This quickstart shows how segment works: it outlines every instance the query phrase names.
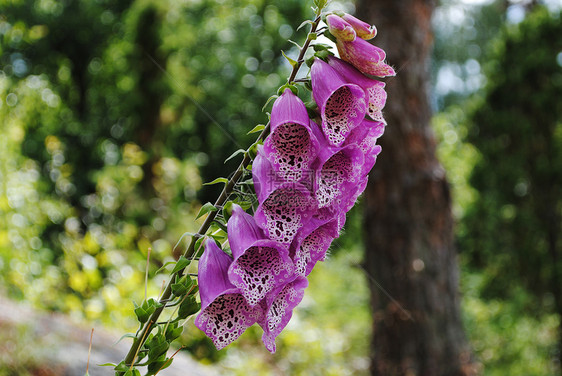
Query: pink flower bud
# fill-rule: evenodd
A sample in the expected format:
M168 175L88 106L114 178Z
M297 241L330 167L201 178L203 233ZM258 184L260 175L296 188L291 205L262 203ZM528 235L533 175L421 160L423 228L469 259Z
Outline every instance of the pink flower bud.
M356 37L356 33L351 25L339 16L331 14L326 17L326 21L329 30L331 34L335 37L340 40L347 41L353 41Z
M348 24L352 26L357 36L365 40L369 40L375 37L377 33L376 27L358 19L351 15L346 13L342 17Z

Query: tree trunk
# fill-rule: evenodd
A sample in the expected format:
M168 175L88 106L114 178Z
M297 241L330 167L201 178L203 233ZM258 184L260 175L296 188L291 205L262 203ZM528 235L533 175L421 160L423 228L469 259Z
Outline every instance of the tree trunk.
M429 77L429 61L432 43L431 17L436 3L428 0L389 0L371 1L364 0L357 3L357 15L362 19L376 25L380 33L374 40L375 44L386 50L389 62L397 69L397 77L387 80L388 99L385 115L388 125L381 141L383 150L370 178L370 183L365 193L366 269L371 279L373 326L371 369L372 375L466 375L475 373L471 353L467 345L460 317L457 260L453 242L453 224L450 193L444 170L435 156L435 141L430 125L431 112L428 97Z

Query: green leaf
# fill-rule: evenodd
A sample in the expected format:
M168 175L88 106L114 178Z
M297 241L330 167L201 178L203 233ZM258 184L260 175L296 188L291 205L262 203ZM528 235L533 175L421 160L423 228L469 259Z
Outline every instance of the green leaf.
M299 30L303 27L308 24L313 25L314 25L314 22L311 20L306 20L304 21L298 26L296 30L298 31Z
M157 274L163 270L167 268L166 267L170 265L170 264L174 264L177 262L173 261L170 261L166 263L161 267L157 270L155 274Z
M153 336L150 340L146 342L145 346L149 349L148 356L149 361L155 361L161 356L166 353L169 347L169 343L166 340L165 336L162 334L158 334Z
M225 224L220 221L219 221L215 219L213 222L213 224L217 226L220 229L226 233L227 232L227 228Z
M246 134L251 134L261 132L264 128L265 130L265 125L263 124L259 124L256 126Z
M204 247L201 246L202 243L205 238L206 237L202 237L198 239L197 240L194 248L196 252L195 258L196 257L200 257L202 254L204 250Z
M136 337L135 335L131 333L126 333L128 334L125 334L118 339L120 340L118 340L113 344L115 345L117 344L125 338L131 338L135 339ZM110 364L109 362L108 365Z
M302 49L302 48L297 42L290 40L287 41L290 43L291 43L300 49Z
M322 50L315 52L314 56L325 61L327 60L329 56L333 56L333 55L330 51L326 50Z
M214 212L218 210L217 209L214 205L209 202L205 204L204 204L201 208L195 219L197 220L198 219L204 215L210 212Z
M252 207L252 203L248 201L238 201L237 204L243 208L241 209L247 210L251 208Z
M257 156L257 152L258 146L259 145L262 143L258 141L259 142L256 142L249 147L248 152L252 161Z
M294 60L287 56L284 51L280 51L282 52L282 54L286 59L293 67L297 65L297 61Z
M129 370L130 366L127 366L124 361L122 361L117 365L115 366L114 370L120 372L125 372Z
M166 364L168 358L164 357L159 358L159 360L149 364L148 367L148 371L147 376L153 375L157 374L160 369L167 368L163 366Z
M270 96L262 108L262 112L264 112L269 103L273 100L274 100L278 98L278 95L274 95Z
M281 86L278 90L278 95L280 95L288 88L294 93L292 94L298 95L298 88L294 85L287 83L285 85Z
M149 318L151 313L147 312L143 307L139 306L136 305L136 302L134 312L137 318L140 323L145 323Z
M177 296L182 296L187 293L194 283L190 276L186 275L183 275L176 283L172 284L171 288L174 295Z
M200 310L200 303L196 303L195 297L191 296L189 296L182 302L178 310L178 317L184 319L196 313Z
M103 364L99 364L96 366L109 366L116 367L117 365L113 363L105 363Z
M192 261L186 258L182 255L178 260L173 270L172 269L172 274L178 272L178 271L183 269L188 266L191 262Z
M178 338L181 334L183 330L183 326L179 326L177 321L176 323L170 323L166 331L165 336L167 341L171 343L174 340Z
M227 158L224 162L224 163L228 163L227 162L235 157L240 154L245 154L246 152L246 150L242 149L238 149Z
M222 183L228 183L228 179L226 178L220 177L210 182L205 183L202 185L212 185Z
M233 202L231 201L227 201L223 206L222 213L225 220L226 221L228 221L232 213L232 208Z
M321 43L316 43L312 46L314 50L314 51L319 52L317 51L327 50L331 50L332 47L329 45Z
M314 4L321 10L326 6L327 2L327 0L314 0Z

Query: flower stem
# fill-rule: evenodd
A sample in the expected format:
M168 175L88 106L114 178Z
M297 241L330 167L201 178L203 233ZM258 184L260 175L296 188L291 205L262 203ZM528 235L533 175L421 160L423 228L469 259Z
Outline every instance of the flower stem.
M320 19L320 15L317 15L311 26L311 30L309 32L305 43L301 49L299 55L297 59L297 64L293 68L288 80L289 84L293 83L299 70L303 63L305 54L310 45L311 41L313 40L310 36L315 33L319 23Z
M182 277L185 269L181 269L170 276L169 282L158 300L162 305L155 310L139 331L127 355L124 360L124 363L132 368L137 355L140 349L148 337L148 334L155 326L151 324L158 322L158 319L164 309L172 294L172 285L176 279ZM244 158L239 166L233 175L224 187L214 204L215 207L221 207L225 203L249 164L251 160L249 153L245 153ZM297 64L294 65L287 83L293 83L298 72L304 61L305 52L310 46L310 42L314 39L310 36L316 32L321 16L317 14L315 19L312 24L305 43L301 49L297 60ZM205 235L214 219L218 211L210 211L205 220L196 234L192 236L191 241L183 256L189 258L195 254L195 245L198 238ZM270 127L269 122L257 138L256 142L263 141L269 133Z

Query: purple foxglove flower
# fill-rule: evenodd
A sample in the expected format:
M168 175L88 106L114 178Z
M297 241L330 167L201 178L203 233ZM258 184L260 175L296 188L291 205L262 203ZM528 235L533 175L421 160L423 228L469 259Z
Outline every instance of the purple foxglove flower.
M345 41L353 41L356 37L356 33L351 24L347 22L339 16L331 14L326 17L326 23L331 34L338 39Z
M393 68L386 64L384 60L386 56L384 51L381 49L360 38L356 38L355 40L349 42L338 40L335 42L341 59L349 63L363 73L379 77L394 76L396 74Z
M262 320L263 312L261 307L252 307L248 304L239 290L228 280L227 271L233 259L223 252L212 239L208 239L205 244L205 250L199 261L198 280L201 303L201 311L197 316L194 323L201 330L212 340L218 351L238 338L244 331L258 320Z
M287 283L294 273L294 268L287 249L276 242L265 238L261 230L256 224L252 216L244 212L240 206L234 204L232 215L227 224L229 242L234 260L227 271L229 279L240 291L250 306L255 306L272 290Z
M278 288L267 296L262 303L264 314L258 324L263 328L264 332L262 340L268 351L272 353L276 351L275 339L287 325L291 318L293 309L300 303L304 295L304 289L308 286L308 282L306 278L297 276L290 282Z
M334 220L336 225L337 235L342 230L345 224L346 220L346 212L349 210L341 211L338 213L331 209L332 208L325 208L319 209L317 213L313 218L320 221L327 222ZM340 235L333 237L336 238ZM291 255L294 256L294 253Z
M269 239L276 241L288 248L299 228L311 218L316 213L316 205L308 190L299 182L286 182L275 174L269 162L263 154L263 149L258 147L258 154L254 160L252 167L253 180L259 204L254 216L257 224L263 229Z
M361 177L362 167L364 163L364 156L360 149L355 145L350 145L342 147L334 147L329 145L325 140L324 146L320 141L320 147L318 156L313 167L316 172L315 179L315 188L314 190L319 209L328 208L334 213L338 213L348 206L355 192Z
M329 57L328 62L338 73L345 81L358 85L366 92L368 100L368 115L374 120L384 122L386 123L383 117L382 112L386 102L387 94L385 90L385 83L367 77L351 65L335 57Z
M303 172L309 170L310 166L316 155L318 146L316 139L312 136L310 127L308 114L304 103L289 89L285 89L284 93L275 101L272 109L270 122L271 126L271 132L264 142L263 151L276 173L285 180L290 181L299 181L303 176Z
M295 272L297 275L306 276L310 273L317 262L324 260L327 251L333 240L339 236L340 224L337 217L330 216L322 219L315 217L304 226L295 237L295 241L292 244L292 253L295 266Z
M375 37L377 33L376 27L358 19L350 14L344 13L342 19L352 26L358 37L365 40L369 40Z
M363 177L368 174L375 164L377 156L382 150L381 146L376 144L377 140L384 133L385 125L384 123L364 120L362 124L354 129L346 140L345 145L354 145L358 146L364 156L364 162L362 167L361 176Z
M322 121L322 129L326 137L331 145L338 146L342 145L349 132L363 120L367 109L366 106L365 93L359 86L345 82L342 78L330 65L319 59L315 59L311 69L311 80L313 91L313 96L320 110Z

